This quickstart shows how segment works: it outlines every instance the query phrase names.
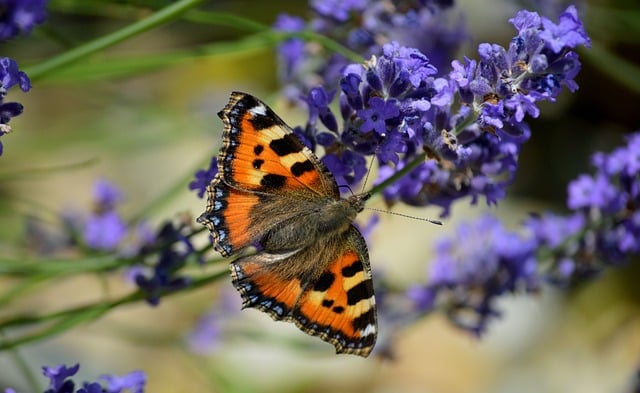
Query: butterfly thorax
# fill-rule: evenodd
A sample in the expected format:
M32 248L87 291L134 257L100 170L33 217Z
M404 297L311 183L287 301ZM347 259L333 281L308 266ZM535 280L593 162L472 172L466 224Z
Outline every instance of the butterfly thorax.
M275 225L262 237L261 246L265 249L276 251L287 251L306 247L315 242L322 242L324 238L327 242L331 242L348 232L357 214L363 210L365 201L369 198L369 194L360 194L342 199L326 198L316 202L315 206L310 209L305 209L305 219L301 221L300 217L294 217Z

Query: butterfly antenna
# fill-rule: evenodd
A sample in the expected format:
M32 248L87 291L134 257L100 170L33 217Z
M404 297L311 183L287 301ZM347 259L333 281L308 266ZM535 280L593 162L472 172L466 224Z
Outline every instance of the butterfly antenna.
M350 186L346 184L344 185L338 185L338 188L347 188L353 196L354 194L354 193Z
M365 208L365 209L377 212L389 214L397 216L399 216L416 220L420 221L424 221L437 225L443 225L441 221L437 220L408 215L391 211L373 208L367 208L369 207Z
M364 193L372 167L375 159L375 155L374 155L369 164L368 169L365 176L363 183L361 192ZM376 150L377 152L377 149Z

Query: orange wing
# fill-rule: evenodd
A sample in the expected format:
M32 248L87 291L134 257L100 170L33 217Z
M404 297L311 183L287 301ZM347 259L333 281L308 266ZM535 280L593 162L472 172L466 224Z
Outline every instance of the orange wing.
M377 335L377 328L375 300L366 244L359 232L354 226L345 236L342 248L332 256L327 268L313 281L308 282L304 276L296 277L284 277L283 273L296 269L287 267L297 264L315 265L318 261L304 260L312 253L297 252L289 256L272 256L278 260L265 261L269 256L265 253L244 257L231 263L231 269L234 286L239 290L243 299L243 308L252 307L268 313L273 319L293 322L306 333L318 337L334 345L337 353L355 354L364 357L368 356L374 346ZM324 257L316 254L316 258Z
M223 146L218 157L218 173L207 189L208 200L206 210L197 220L208 228L213 235L215 249L224 256L228 256L258 240L271 226L296 216L302 216L306 213L299 202L329 197L340 199L338 188L332 175L313 153L301 143L288 126L263 102L249 94L233 92L227 105L218 115L224 120Z
M312 152L293 134L291 129L268 106L258 99L245 93L233 92L228 104L219 114L225 125L223 138L224 144L219 156L218 165L223 181L231 187L247 190L279 194L294 192L298 189L309 190L316 194L340 198L339 192L333 176Z

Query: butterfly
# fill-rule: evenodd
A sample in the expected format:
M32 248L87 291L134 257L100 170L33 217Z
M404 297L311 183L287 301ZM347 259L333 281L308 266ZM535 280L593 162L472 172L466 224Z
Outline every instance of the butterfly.
M197 219L211 231L215 250L223 256L241 255L230 263L232 283L242 296L243 308L255 308L267 313L275 320L292 322L304 332L333 344L337 352L368 357L375 344L377 333L376 307L366 242L353 221L371 194L364 193L342 198L333 175L314 153L297 138L290 127L263 102L247 93L233 92L227 105L218 115L224 122L223 145L218 156L218 172L207 188L207 210Z

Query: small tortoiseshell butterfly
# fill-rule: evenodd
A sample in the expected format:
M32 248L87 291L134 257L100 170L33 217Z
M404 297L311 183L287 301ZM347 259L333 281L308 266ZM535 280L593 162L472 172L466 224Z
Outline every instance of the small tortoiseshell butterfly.
M233 284L243 297L243 308L252 307L266 312L275 320L291 321L308 334L319 337L335 346L337 352L367 357L375 344L377 333L376 310L367 246L360 232L352 223L358 213L362 211L369 194L365 193L342 199L333 176L317 156L296 137L289 126L259 99L245 93L233 92L225 108L218 114L224 122L223 145L218 157L218 173L207 188L208 200L206 210L197 220L212 232L215 249L225 257L255 246L258 251L241 256L230 264Z

